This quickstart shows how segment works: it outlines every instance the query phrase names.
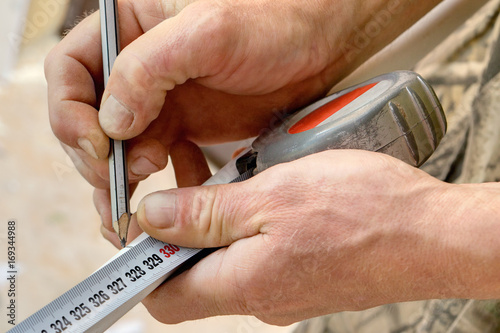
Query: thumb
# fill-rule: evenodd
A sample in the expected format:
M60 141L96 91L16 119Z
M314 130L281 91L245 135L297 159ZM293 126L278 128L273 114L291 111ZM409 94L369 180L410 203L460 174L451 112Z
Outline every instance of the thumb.
M136 136L143 132L153 120L159 116L163 106L167 92L184 83L189 79L207 76L222 66L220 56L217 63L213 56L221 52L211 38L206 38L207 33L211 33L206 27L214 22L207 22L208 10L200 8L202 5L195 3L188 6L175 16L166 19L126 46L120 53L115 61L105 90L103 94L99 115L99 121L102 128L107 135L114 139L125 140ZM139 17L142 13L134 13Z
M135 217L141 228L147 233L156 239L182 246L191 247L200 247L204 248L226 246L237 240L259 234L264 219L259 218L260 212L257 206L260 201L255 198L249 198L250 194L243 194L251 192L242 187L248 186L244 183L236 184L216 185L184 188L155 192L145 197L140 203Z

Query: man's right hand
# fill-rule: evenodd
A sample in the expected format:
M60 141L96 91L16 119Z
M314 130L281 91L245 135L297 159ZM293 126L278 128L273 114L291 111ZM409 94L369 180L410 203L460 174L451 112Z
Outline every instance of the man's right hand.
M118 0L121 45L123 49L116 60L106 90L103 86L99 13L89 16L70 32L46 59L46 73L49 89L49 108L52 128L79 170L90 183L99 188L108 188L108 138L128 140L129 179L134 184L166 166L169 145L178 140L189 140L197 144L209 144L246 138L257 135L261 129L269 127L277 113L290 111L320 97L337 81L402 31L438 1L430 0L418 5L403 3L390 7L388 1L302 0L236 0L144 1ZM386 26L354 57L339 46L352 44L360 27L376 22L376 13L387 13ZM391 15L390 10L397 10L398 15Z
M200 145L246 138L258 134L259 130L268 126L274 113L293 109L318 97L326 91L331 81L324 74L334 64L337 54L332 52L320 26L325 23L317 8L311 8L311 1L186 1L168 2L119 0L120 37L123 49L117 58L105 91L103 86L99 18L97 12L88 17L70 32L46 59L46 75L49 87L50 120L54 131L84 177L93 185L100 188L108 188L108 138L128 140L129 179L134 183L165 167L170 144L179 139L188 139ZM318 7L322 1L313 1Z

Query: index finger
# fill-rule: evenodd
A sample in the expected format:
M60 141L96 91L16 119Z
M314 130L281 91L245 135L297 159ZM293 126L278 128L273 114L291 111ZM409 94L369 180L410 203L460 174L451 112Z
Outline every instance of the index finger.
M96 12L86 18L71 31L48 55L45 62L45 73L48 85L50 123L57 138L62 142L74 148L81 148L95 158L106 159L109 149L109 140L107 136L102 130L99 124L97 111L103 90L102 53L99 12ZM129 0L119 1L120 41L122 49L146 31L163 20L162 10L149 2L139 2L135 4Z

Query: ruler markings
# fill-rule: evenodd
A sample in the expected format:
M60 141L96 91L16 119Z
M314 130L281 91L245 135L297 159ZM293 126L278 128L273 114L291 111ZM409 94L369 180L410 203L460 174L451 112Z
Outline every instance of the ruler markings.
M120 313L136 304L130 300L139 301L148 294L143 292L155 284L159 285L180 265L202 249L194 249L178 247L148 237L143 240L99 269L74 287L41 309L33 315L12 329L11 333L31 331L41 333L51 333L60 330L67 332L84 332L88 329L93 329L94 325L111 325L114 321L105 320L114 313ZM160 251L168 248L171 253ZM85 315L80 317L79 313ZM85 314L85 309L89 310Z

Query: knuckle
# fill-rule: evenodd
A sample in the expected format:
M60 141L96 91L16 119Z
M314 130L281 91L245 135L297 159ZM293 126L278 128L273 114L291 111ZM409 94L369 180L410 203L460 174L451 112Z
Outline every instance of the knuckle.
M215 207L216 190L202 188L202 190L195 193L192 203L191 218L197 231L201 235L208 236L209 242L220 242L220 231L217 230L219 220L217 216L213 214L218 210Z
M262 192L265 194L260 196L264 202L271 204L274 206L283 205L300 196L300 188L298 188L296 192L292 187L300 187L300 185L303 181L299 176L300 172L290 164L286 163L269 169L265 171L265 182L259 182L263 184Z
M202 61L199 66L191 66L185 69L186 73L190 73L190 78L203 77L213 75L222 71L233 56L231 52L227 52L228 49L234 49L237 44L241 43L241 31L238 27L242 25L240 16L237 15L238 11L233 3L226 1L218 1L214 3L199 2L194 6L190 7L185 16L189 26L190 33L187 42L189 49L196 50L192 55L193 59L186 64ZM199 60L199 56L205 57ZM207 53L211 56L206 57Z
M217 186L203 186L201 187L180 189L180 191L192 191L191 195L185 196L180 201L177 206L181 208L175 219L175 225L178 230L188 231L187 233L191 237L191 241L195 241L204 246L215 246L230 245L232 232L228 228L226 217L226 212L221 204L222 199L218 198L221 194Z
M166 91L165 86L162 85L163 79L159 75L160 70L154 67L156 63L158 67L158 61L144 59L129 48L125 48L118 57L113 68L108 84L106 88L110 94L114 96L129 110L134 114L133 128L142 128L158 117L165 99ZM147 57L153 57L151 54Z
M81 171L79 170L82 175L89 183L90 184L96 188L101 189L105 189L109 188L109 182L100 177L94 173L93 172L89 172Z
M90 158L91 157L83 156L84 161L82 167L86 169L89 175L89 179L93 180L96 185L106 184L109 188L109 168L106 161L97 161ZM102 188L102 186L95 186L99 188Z
M120 54L116 61L116 66L117 70L112 74L118 75L120 79L125 79L127 83L136 88L146 91L154 89L156 85L156 79L153 70L147 62L141 59L141 57L128 48L125 48Z
M66 151L79 173L93 186L98 189L105 189L109 188L109 174L107 174L107 179L97 173L96 170L88 166L81 158L72 148L68 148Z
M66 133L67 131L65 125L64 127L64 123L59 115L59 114L55 108L49 104L49 123L54 134L58 140L65 143L69 143L66 137Z
M45 77L48 79L52 78L51 74L53 74L53 72L57 71L59 67L58 65L62 57L64 57L64 49L66 44L63 40L61 43L52 48L46 56L44 60L44 69Z
M51 77L50 75L51 73L52 65L56 60L57 56L56 49L54 48L48 53L44 61L44 71L45 77L48 81Z
M72 127L68 126L67 115L63 108L63 103L49 100L49 123L52 130L57 139L63 143L73 146L72 142L77 140L73 140L74 136L71 131Z

